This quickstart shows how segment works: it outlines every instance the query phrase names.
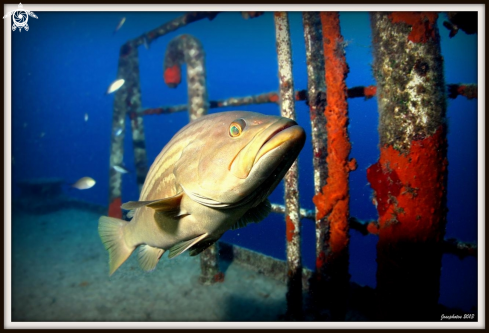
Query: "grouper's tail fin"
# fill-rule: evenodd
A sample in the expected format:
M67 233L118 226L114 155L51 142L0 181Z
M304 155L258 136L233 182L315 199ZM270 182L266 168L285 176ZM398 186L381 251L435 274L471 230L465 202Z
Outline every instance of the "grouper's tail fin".
M98 229L100 237L106 249L109 253L109 267L110 271L108 275L112 275L128 258L135 249L127 246L124 240L124 227L129 223L120 219L104 216L100 216Z

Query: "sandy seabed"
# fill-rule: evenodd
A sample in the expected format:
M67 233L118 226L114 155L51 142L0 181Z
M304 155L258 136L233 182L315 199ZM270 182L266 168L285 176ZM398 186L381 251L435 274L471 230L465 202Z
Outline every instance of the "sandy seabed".
M112 322L129 321L162 322L225 321L277 321L286 311L285 284L248 270L235 263L221 263L221 269L225 271L225 282L208 286L199 284L200 266L199 257L191 257L185 254L170 260L165 254L154 271L147 274L139 268L135 252L112 276L108 277L108 255L101 242L97 231L99 214L79 209L65 209L56 212L42 215L33 215L14 210L12 216L11 322L76 322L97 321Z

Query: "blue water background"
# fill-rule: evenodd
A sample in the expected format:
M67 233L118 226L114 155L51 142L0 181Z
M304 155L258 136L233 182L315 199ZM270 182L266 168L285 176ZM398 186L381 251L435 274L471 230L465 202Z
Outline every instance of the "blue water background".
M116 77L119 51L121 44L179 16L183 13L81 12L37 12L39 19L29 19L30 30L12 33L12 178L14 198L20 193L15 183L21 179L41 177L60 177L71 183L84 176L91 176L98 182L94 188L84 191L70 190L68 195L91 202L108 206L108 174L113 104L114 95L104 95L107 88ZM269 13L251 20L244 20L239 13L222 13L212 21L204 19L157 39L147 51L142 45L139 49L142 99L143 108L186 104L187 96L185 78L177 89L169 89L162 80L162 64L166 46L173 37L185 33L192 34L202 42L206 55L207 83L209 99L213 100L278 91L278 72L273 14ZM477 144L478 101L459 97L448 102L449 142L448 215L446 237L473 242L477 241ZM359 168L350 174L350 214L362 220L377 219L377 212L371 201L372 191L366 179L366 169L378 159L378 116L376 99L349 99L349 132L352 148L350 156L356 158ZM347 78L347 86L376 85L370 68L373 61L369 15L364 12L340 13L342 35L347 43L346 56L350 71ZM477 260L471 257L461 260L452 255L443 255L440 303L469 311L477 302ZM477 83L477 35L466 35L463 31L451 40L441 22L447 17L443 13L438 20L445 71L445 83ZM285 229L283 215L271 214L266 220L225 234L221 239L285 260ZM376 235L363 236L351 230L350 271L352 281L372 287L376 285ZM150 116L144 118L148 161L152 161L177 130L188 122L187 112L172 115ZM311 142L308 108L304 102L296 102L297 122L307 130L308 139L300 157L300 203L303 208L313 209L312 197L314 193ZM307 89L305 50L301 13L289 13L293 53L294 86L296 90ZM314 269L315 256L314 222L303 219L302 235L303 264ZM134 173L123 175L123 202L138 199L136 179ZM279 115L279 107L273 104L210 109L210 113L239 109ZM129 124L126 129L124 164L131 170L135 170ZM283 203L283 188L282 183L270 197L271 202ZM123 16L128 20L115 35L113 30ZM86 112L90 120L83 121Z

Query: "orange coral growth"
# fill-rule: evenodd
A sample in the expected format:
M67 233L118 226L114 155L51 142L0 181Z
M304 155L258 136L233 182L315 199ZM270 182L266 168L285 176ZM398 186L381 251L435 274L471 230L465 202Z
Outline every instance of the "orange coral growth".
M471 99L479 97L478 96L478 94L477 89L470 89L465 85L460 85L457 90L458 94L464 96L468 98L466 99Z
M370 86L364 87L364 95L367 99L370 98L374 97L376 94L377 90L376 86L372 85Z
M296 101L300 101L307 100L308 99L307 92L306 90L299 90L295 92L295 99Z
M379 226L376 223L372 222L367 225L367 231L371 234L378 234L379 230Z
M289 216L287 214L286 219L286 238L288 242L291 242L293 238L295 231L295 227L293 222Z
M225 276L223 272L218 272L220 273L215 274L213 278L214 282L224 282Z
M110 203L108 212L108 216L111 217L122 219L122 213L121 204L122 206L121 198L119 197L117 197Z
M326 256L324 252L322 250L317 257L316 260L316 267L318 270L322 268L325 265L326 261Z
M351 171L353 171L357 169L357 162L355 158L352 158L348 163L348 169Z
M270 101L275 103L279 101L279 97L278 94L272 94L269 98Z
M446 157L446 141L444 128L440 127L434 135L418 141L413 141L409 152L405 155L400 153L391 146L382 147L379 161L367 169L367 178L375 192L375 196L378 203L377 208L379 215L380 235L383 241L387 242L405 239L422 241L431 240L439 240L442 234L441 227L444 223L446 213L444 201L445 197L446 169L448 163Z
M181 70L180 66L176 64L175 66L169 67L165 69L163 77L165 82L169 87L174 88L180 84L181 82Z
M415 43L425 43L430 40L435 40L435 27L436 21L438 17L437 13L433 12L394 12L389 15L393 23L405 23L411 26L412 29L408 36L409 40Z
M313 197L313 201L318 210L317 219L327 216L330 224L330 233L329 242L333 253L337 253L346 248L348 244L348 217L349 213L348 206L349 199L348 190L348 181L349 173L354 162L347 162L351 147L348 137L347 130L348 119L347 114L347 90L345 79L348 69L343 50L343 38L340 33L339 16L337 12L321 12L321 17L323 37L323 45L325 61L325 80L327 88L327 106L325 112L327 123L327 145L328 153L327 157L328 173L327 184L322 188L322 192Z

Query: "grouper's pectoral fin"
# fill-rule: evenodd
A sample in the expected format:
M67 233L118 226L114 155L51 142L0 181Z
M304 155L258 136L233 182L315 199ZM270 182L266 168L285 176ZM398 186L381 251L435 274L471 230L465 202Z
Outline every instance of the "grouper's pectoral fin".
M168 258L170 259L175 257L186 251L188 249L196 244L209 235L207 234L209 233L205 233L201 235L189 240L179 242L169 249L169 253Z
M153 247L145 244L146 245L141 245L139 250L138 257L138 261L140 266L143 270L148 272L154 270L162 255L164 254L165 250L160 248Z
M233 230L244 227L250 223L257 223L261 221L267 217L271 211L271 205L268 199L265 200L258 205L248 210L231 228Z
M127 210L131 210L143 207L148 207L153 209L157 211L174 211L179 210L181 200L183 196L184 192L182 192L174 196L168 198L148 201L130 201L122 205L121 208Z

